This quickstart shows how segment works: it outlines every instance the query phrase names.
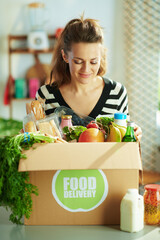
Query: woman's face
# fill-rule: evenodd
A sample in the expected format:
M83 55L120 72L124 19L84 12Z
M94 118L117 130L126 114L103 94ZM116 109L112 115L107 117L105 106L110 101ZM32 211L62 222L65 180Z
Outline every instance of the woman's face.
M100 67L101 53L102 45L99 43L74 43L71 48L71 52L70 50L66 56L62 50L62 55L64 59L69 65L70 72L71 76L71 81L77 81L83 84L86 84L90 82L94 79L96 78L98 71Z

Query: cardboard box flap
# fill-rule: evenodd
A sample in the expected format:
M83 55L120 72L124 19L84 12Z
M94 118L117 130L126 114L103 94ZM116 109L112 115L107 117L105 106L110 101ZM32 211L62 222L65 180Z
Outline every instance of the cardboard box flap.
M137 169L142 170L142 165L139 151L139 147L138 143L119 143L115 142L113 143L71 143L65 144L56 143L38 144L34 145L35 149L30 149L23 152L27 155L27 159L21 159L19 165L19 171L36 171L72 169Z

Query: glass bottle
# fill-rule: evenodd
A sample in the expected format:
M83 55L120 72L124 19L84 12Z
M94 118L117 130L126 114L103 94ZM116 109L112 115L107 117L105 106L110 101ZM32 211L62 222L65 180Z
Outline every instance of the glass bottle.
M160 224L160 185L156 184L147 184L149 185L145 185L144 200L144 222L149 225L155 225Z
M127 124L127 128L126 133L122 140L122 142L136 142L136 139L134 133L134 122L130 121L128 121Z
M72 124L72 115L62 115L61 117L61 121L60 128L62 129L66 126L70 127L74 126Z
M121 201L120 208L120 228L122 231L133 232L137 232L143 229L144 225L144 203L143 196L139 195L137 189L128 189L127 193L126 193Z

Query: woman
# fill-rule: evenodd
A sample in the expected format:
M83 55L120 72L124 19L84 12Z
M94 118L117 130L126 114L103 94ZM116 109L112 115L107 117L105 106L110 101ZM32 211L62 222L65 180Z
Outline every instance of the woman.
M122 112L128 114L128 101L126 88L122 84L102 77L106 71L106 52L103 43L103 33L102 29L96 20L92 19L84 19L82 17L79 19L72 19L65 27L58 40L57 46L55 49L52 62L52 69L51 73L50 84L41 86L36 95L36 99L41 98L45 100L44 108L46 115L53 113L56 107L65 106L80 114L86 115L95 119L98 115L110 115L116 112ZM141 139L142 131L137 125L135 128L135 132L138 138Z

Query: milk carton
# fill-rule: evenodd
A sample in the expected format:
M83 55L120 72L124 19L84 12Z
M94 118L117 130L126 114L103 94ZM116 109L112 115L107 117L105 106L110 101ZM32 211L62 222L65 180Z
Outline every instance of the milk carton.
M137 189L128 189L127 193L126 193L121 202L120 209L120 229L124 231L131 232L137 232L143 229L144 225L144 205L143 196L139 195Z

